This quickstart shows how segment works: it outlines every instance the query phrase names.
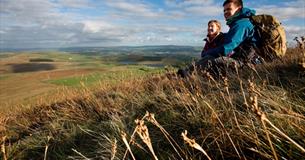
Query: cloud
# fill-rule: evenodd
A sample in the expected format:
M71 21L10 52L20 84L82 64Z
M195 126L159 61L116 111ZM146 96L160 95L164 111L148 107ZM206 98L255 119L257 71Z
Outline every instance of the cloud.
M283 27L287 30L286 31L292 34L304 34L305 32L305 26L302 27L298 26L293 26L289 25L291 26L285 26Z
M75 1L65 0L51 1L45 0L4 0L0 2L1 9L0 13L1 19L0 27L1 33L1 41L0 48L24 48L47 47L62 47L72 45L82 45L83 42L89 43L95 41L111 43L112 41L117 42L120 38L116 38L118 31L117 27L109 23L107 23L101 20L82 20L87 18L80 13L68 12L62 12L61 9L66 7L81 8L90 6L85 0L77 0L77 5Z
M88 0L57 0L56 2L64 7L69 8L90 8L94 6L95 5Z
M222 9L221 7L213 6L192 6L184 9L188 13L197 15L202 16L218 16L222 14Z
M29 25L33 25L37 23L38 23L44 19L52 17L58 15L56 11L54 10L55 4L52 3L46 0L41 0L43 1L37 0L22 0L18 1L14 0L4 0L0 2L1 9L0 13L2 17L1 18L4 22L8 22L18 24Z
M82 0L73 1L67 0L29 0L26 2L24 0L20 3L16 0L0 0L1 6L5 6L5 10L0 9L1 18L5 23L0 24L0 33L2 37L0 47L27 48L44 47L86 46L91 46L120 45L124 44L131 45L135 43L139 45L150 44L160 44L169 42L176 43L180 39L186 39L182 36L185 32L193 35L194 27L188 27L184 24L177 26L169 22L183 17L185 13L178 10L167 11L167 15L164 10L149 3L140 2L132 5L130 1L126 1L122 0L116 1L109 0L104 3L100 2L96 6L106 5L107 10L105 15L101 15L92 17L88 17L80 13L70 10L70 9L91 7L90 9L94 10L99 8L92 8L90 1ZM113 16L119 16L119 19L114 19Z
M285 2L282 3L286 6L293 7L302 7L303 6L304 8L305 4L305 1L303 0L299 0L289 1L289 0Z
M165 4L168 6L176 8L183 8L188 6L201 5L212 5L214 2L214 0L179 0L181 1L173 0L165 0Z
M188 0L179 2L175 0L167 0L163 3L167 4L162 8L151 3L141 1L137 0L106 0L106 5L111 8L110 13L111 12L110 16L116 17L116 18L141 21L153 21L151 20L166 21L185 20L185 18L195 17L213 16L217 16L222 15L222 7L218 5L214 4L214 0Z
M83 31L86 32L91 33L95 33L99 32L103 30L109 29L114 27L114 26L106 22L98 21L83 21L84 26Z
M181 10L186 14L188 14L194 16L218 16L222 14L222 6L219 4L214 2L214 0L184 0L180 1L172 0L166 0L165 3L168 7L170 7L174 9Z
M297 1L283 2L278 3L280 4L274 5L262 5L256 8L258 14L269 14L273 15L277 17L282 21L291 19L298 18L304 19L305 17L305 1L301 0L295 0Z
M135 2L126 1L122 0L108 0L106 1L106 5L107 5L113 9L114 9L120 13L120 15L122 15L132 17L141 17L152 18L156 18L165 17L165 14L161 11L163 10L156 10L151 6L148 4L143 3L139 1Z
M287 38L288 41L292 41L292 40L294 37L305 36L305 26L301 26L287 25L289 26L284 26L286 32Z
M4 45L8 47L19 48L23 48L48 47L53 47L62 46L69 42L73 36L77 33L81 32L83 25L81 24L72 24L70 25L65 27L59 26L47 26L49 27L33 26L25 27L15 26L9 27L4 29L5 32L0 40L4 41Z
M296 7L298 8L292 7L287 7L269 6L266 6L256 9L258 14L269 14L273 15L277 17L281 20L286 20L294 18L305 18L304 9L303 7Z
M202 39L206 34L206 24L209 19L218 19L223 20L222 15L222 7L218 0L167 0L157 3L155 1L133 0L105 0L101 1L95 0L0 0L0 48L15 48L56 47L81 46L133 45L179 44L186 45L202 45ZM274 5L270 5L257 8L260 13L267 12L280 17L279 19L285 18L287 33L289 37L305 32L304 26L295 26L291 24L289 19L297 18L304 19L304 14L301 14L302 6L305 2L299 0L292 3L284 2Z

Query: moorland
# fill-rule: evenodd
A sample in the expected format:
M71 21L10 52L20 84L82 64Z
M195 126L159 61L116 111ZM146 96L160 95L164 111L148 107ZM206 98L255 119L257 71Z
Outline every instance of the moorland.
M305 81L304 70L298 65L303 52L296 48L289 48L286 55L283 59L255 66L248 66L231 71L224 75L214 78L209 72L199 72L186 79L177 77L175 73L179 67L184 66L199 56L200 47L174 46L148 46L142 47L94 48L68 48L54 51L16 52L0 53L0 107L0 114L1 158L8 159L162 159L304 159L305 151Z

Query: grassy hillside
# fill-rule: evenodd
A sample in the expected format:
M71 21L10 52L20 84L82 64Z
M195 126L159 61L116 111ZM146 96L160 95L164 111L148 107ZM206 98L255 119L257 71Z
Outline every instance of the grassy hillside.
M158 73L147 76L140 76L120 81L114 85L102 84L94 88L88 88L84 86L81 90L64 89L52 96L59 102L50 104L43 104L25 109L12 111L1 116L0 134L2 138L2 159L143 159L274 159L305 159L305 80L304 71L300 69L297 63L300 53L292 49L288 53L284 60L251 68L246 67L224 77L214 78L208 73L200 73L193 76L189 79L181 79L174 75L175 70L170 70L166 73ZM62 83L60 80L52 83Z
M121 80L127 79L153 73L160 72L159 68L146 65L147 61L141 61L128 65L126 65L114 60L110 60L104 55L81 54L57 52L23 52L19 53L0 53L0 105L1 113L19 104L27 105L31 105L40 99L53 94L58 89L64 87L79 88L82 84L91 87L99 83L116 83ZM111 55L114 58L119 56Z

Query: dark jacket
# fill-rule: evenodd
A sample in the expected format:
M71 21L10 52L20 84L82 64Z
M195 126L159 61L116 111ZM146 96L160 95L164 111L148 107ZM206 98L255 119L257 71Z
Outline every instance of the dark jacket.
M255 45L256 41L255 37L254 36L254 27L252 23L250 22L249 17L255 15L255 11L247 8L243 8L241 11L234 15L229 19L227 20L227 24L230 28L228 32L225 37L224 44L220 46L213 49L208 50L203 53L205 55L209 55L214 57L225 56L229 56L233 58L237 58L239 57L238 53L242 50L241 47L244 44L250 45Z
M213 49L219 46L223 45L224 41L224 33L220 32L214 39L210 40L209 37L208 37L204 39L205 43L204 47L203 48L201 53L201 57L205 56L204 55L204 52L209 51L207 50Z

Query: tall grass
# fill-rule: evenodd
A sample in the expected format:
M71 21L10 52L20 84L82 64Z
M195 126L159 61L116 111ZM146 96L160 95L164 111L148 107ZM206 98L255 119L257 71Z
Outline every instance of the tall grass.
M175 76L174 71L169 70L166 75L160 74L124 81L117 85L108 85L102 84L93 91L85 87L80 91L74 92L67 90L61 94L66 97L62 101L48 105L33 106L28 109L17 112L16 111L1 117L1 130L0 135L4 137L2 141L2 159L146 159L263 159L304 159L305 135L305 80L304 73L298 68L297 57L293 55L294 51L289 51L286 60L258 66L254 68L244 68L240 70L229 72L226 76L218 77L213 77L208 73L198 73L185 80Z

